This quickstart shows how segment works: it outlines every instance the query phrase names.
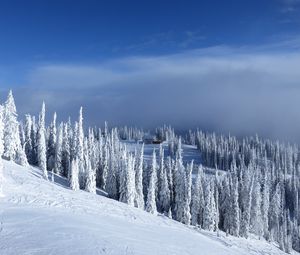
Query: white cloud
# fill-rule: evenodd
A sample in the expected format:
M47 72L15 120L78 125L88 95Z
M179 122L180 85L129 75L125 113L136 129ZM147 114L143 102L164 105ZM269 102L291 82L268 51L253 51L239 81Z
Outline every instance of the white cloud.
M57 110L64 118L70 113L74 117L80 105L84 106L86 114L85 120L90 124L100 124L106 119L115 124L141 125L147 127L164 123L170 123L179 128L188 128L192 126L198 126L227 132L240 133L253 133L258 132L270 136L274 135L283 137L285 132L292 138L300 138L300 74L298 70L300 63L300 54L296 52L290 53L275 53L263 54L261 49L218 47L189 51L178 54L156 57L133 57L114 60L95 65L73 65L53 64L36 67L28 76L28 84L26 88L16 91L21 111L36 111L44 97L51 111Z

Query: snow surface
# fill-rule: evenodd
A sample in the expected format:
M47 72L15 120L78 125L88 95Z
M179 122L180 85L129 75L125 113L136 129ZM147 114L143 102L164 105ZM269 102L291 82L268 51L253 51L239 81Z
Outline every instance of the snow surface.
M4 197L0 198L0 255L41 254L91 254L138 254L165 255L169 254L180 255L188 254L215 255L256 254L285 254L272 244L253 238L249 240L231 237L227 237L221 232L219 238L216 233L196 230L162 216L155 216L138 209L130 207L125 204L112 200L100 195L95 195L82 191L74 192L67 187L67 180L56 176L54 183L43 179L41 171L32 167L24 168L13 163L4 161Z

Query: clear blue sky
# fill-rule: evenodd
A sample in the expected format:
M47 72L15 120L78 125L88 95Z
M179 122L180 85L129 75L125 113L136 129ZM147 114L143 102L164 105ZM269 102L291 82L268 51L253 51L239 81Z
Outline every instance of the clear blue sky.
M230 45L260 44L276 40L280 37L287 37L297 35L300 29L300 16L297 0L246 0L226 1L222 0L198 1L169 1L165 0L141 1L89 0L79 1L53 0L49 1L41 0L0 0L0 57L1 65L21 65L39 61L64 61L68 62L79 61L97 61L108 58L130 55L152 54L156 55L172 53L188 49L198 48L221 44Z
M0 0L0 99L4 98L9 88L13 88L20 116L28 112L35 113L39 110L41 101L45 99L49 115L56 111L64 119L71 115L74 119L80 106L83 105L85 110L85 121L91 124L99 124L106 120L114 124L127 124L147 127L167 123L183 128L198 126L215 130L228 131L239 133L264 133L268 136L280 136L284 133L300 140L300 76L299 72L300 60L300 0L227 0L187 1L165 0L137 1L123 0L117 1L67 0Z

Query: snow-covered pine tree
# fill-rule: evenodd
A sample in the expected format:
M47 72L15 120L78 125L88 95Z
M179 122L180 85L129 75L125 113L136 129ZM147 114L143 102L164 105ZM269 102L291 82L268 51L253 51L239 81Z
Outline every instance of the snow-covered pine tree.
M158 199L160 207L161 213L168 215L170 211L170 193L168 180L167 171L166 167L164 166L164 162L161 158L160 169L161 167L160 178L159 176L160 182L160 191L158 194L159 199ZM162 151L162 157L164 157L164 151Z
M57 116L56 111L53 116L53 119L50 125L49 132L48 144L47 149L47 169L50 171L52 171L52 169L55 169L55 173L59 173L58 172L56 168L56 152L57 134L57 129L56 124Z
M25 125L24 129L25 137L25 142L24 146L25 148L25 153L29 163L32 164L34 164L33 155L33 144L31 135L32 131L32 120L31 115L27 114L25 116Z
M183 221L182 222L187 225L190 225L191 217L190 209L191 199L191 193L192 179L193 161L187 166L185 176L185 191L184 206L184 210Z
M77 133L77 137L75 137L76 141L76 152L75 152L77 160L78 160L79 176L79 183L81 188L84 188L85 184L85 178L84 159L84 140L83 121L83 109L81 106L79 113L78 124Z
M252 196L251 218L251 228L252 232L256 234L259 238L262 236L263 232L263 225L261 209L262 202L261 193L260 177L257 169L256 171L254 180L254 184Z
M56 175L57 174L63 175L63 138L63 123L60 123L58 130L55 147L54 156L55 162L54 167Z
M87 156L86 163L86 167L87 177L86 181L85 188L86 191L91 193L96 194L96 180L95 169L92 169L92 168L89 156Z
M38 165L41 169L43 171L43 175L45 179L48 179L47 167L47 163L46 150L47 152L46 143L46 139L45 120L45 104L43 101L42 108L42 109L39 116L39 121L37 139L37 153Z
M202 176L203 174L202 165L200 165L199 164L198 171L194 185L192 187L193 193L192 191L191 211L191 224L194 226L202 226L203 218L204 200L202 182Z
M31 121L32 119L32 124L31 133L30 138L31 136L32 147L31 160L30 164L34 165L38 165L37 150L37 137L38 129L35 116L32 116Z
M238 200L239 200L239 185L238 181L236 165L235 161L233 161L231 166L230 181L230 206L231 204L230 211L230 224L229 233L234 236L239 236L240 220L240 212Z
M186 181L185 168L183 164L182 157L181 138L179 138L176 155L175 164L175 168L174 172L175 176L174 189L175 196L174 203L174 207L175 219L180 222L184 222L185 208L184 203L186 195L186 191L185 187Z
M166 171L167 173L168 182L170 194L170 208L168 214L168 215L171 219L172 215L172 211L174 207L174 183L173 178L174 180L173 169L173 165L172 160L170 156L168 156L167 159Z
M104 146L102 146L102 142L100 145L102 148L102 160L100 160L101 168L100 186L105 190L106 188L108 174L109 168L109 149L107 141L106 143L105 141ZM102 136L101 136L100 140L101 141L102 141Z
M204 194L205 206L203 212L203 228L207 230L213 231L215 228L214 206L214 200L213 196L212 184L210 180L206 177L204 180Z
M19 124L17 120L17 112L13 95L11 90L10 90L6 101L4 105L4 157L9 160L16 161L17 155L19 158L23 156L22 153L22 148L20 139L19 128ZM24 158L20 158L23 160L24 162ZM21 162L16 162L19 163Z
M150 170L150 177L148 189L146 205L145 210L150 213L155 214L157 213L156 200L156 192L155 192L157 184L157 168L156 153L154 149L153 151L152 160L152 164Z
M263 182L262 199L262 212L263 230L263 235L266 240L269 240L269 218L268 220L270 201L270 184L271 186L270 180L270 176L269 169L266 168L264 172Z
M132 154L127 154L126 149L125 149L123 153L121 167L120 189L120 196L119 201L125 203L130 204L128 205L134 206L135 190L135 183L134 162L134 158Z
M73 159L71 163L71 170L69 182L70 182L70 188L75 191L78 190L79 190L79 180L78 176L79 172L77 159Z
M143 185L143 175L144 157L144 144L143 144L140 150L139 157L137 161L136 161L135 180L135 206L138 208L144 209L145 203L144 204Z
M281 190L280 183L277 183L277 184L273 193L271 197L269 213L269 221L270 237L272 241L277 241L278 239L277 237L279 233L279 221L281 205Z
M63 130L64 129L63 133L62 148L62 161L63 175L68 178L69 178L70 173L71 155L70 146L69 131L68 124L64 124Z
M251 177L250 175L250 171L247 169L245 172L243 189L241 193L243 201L243 211L241 217L240 237L241 236L247 238L249 233L250 227L250 218L252 201L253 189L253 185L254 179L253 174ZM252 168L249 169L253 170Z
M105 188L105 189L107 192L109 197L114 199L118 199L117 172L117 157L115 153L114 147L111 140L108 140L112 138L106 137L107 141L105 146L107 146L107 148L105 149L109 150L109 168L107 178L107 182Z

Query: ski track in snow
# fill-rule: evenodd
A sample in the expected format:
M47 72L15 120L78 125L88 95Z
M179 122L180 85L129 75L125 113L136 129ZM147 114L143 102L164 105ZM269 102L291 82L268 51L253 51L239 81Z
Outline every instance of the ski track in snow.
M82 254L141 255L145 254L182 255L188 254L193 255L212 255L261 254L270 255L285 254L274 245L252 237L247 240L241 238L227 237L222 231L219 236L215 233L195 229L171 220L161 215L155 216L102 196L88 193L84 191L73 191L68 188L66 179L56 176L54 182L43 180L41 171L33 167L24 168L10 162L4 161L4 197L0 198L0 255L15 255L23 254L27 255L60 254Z

